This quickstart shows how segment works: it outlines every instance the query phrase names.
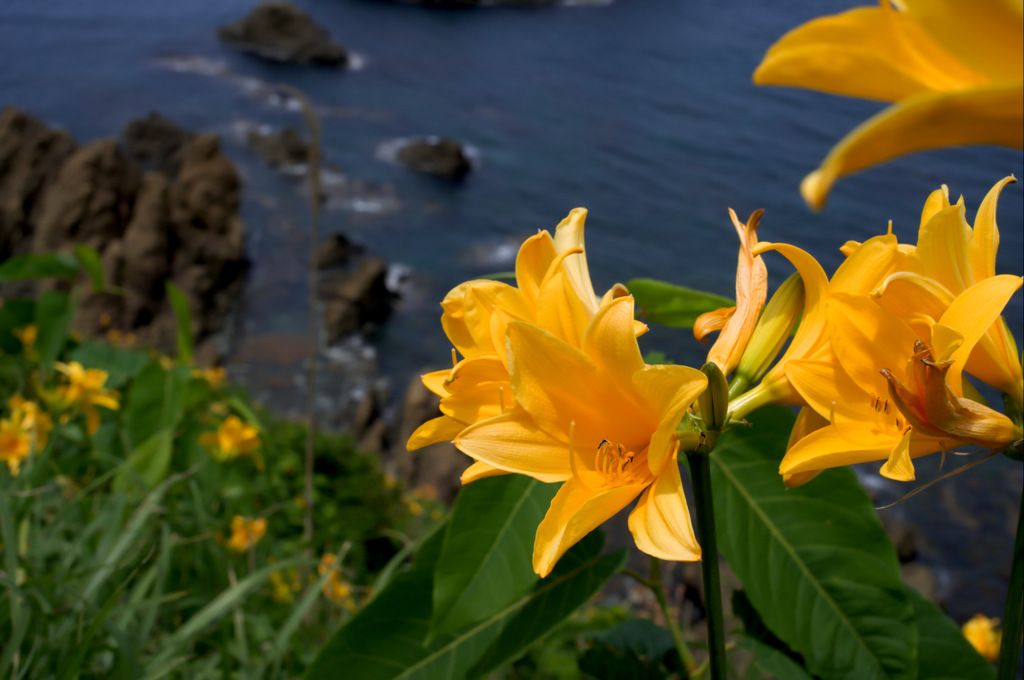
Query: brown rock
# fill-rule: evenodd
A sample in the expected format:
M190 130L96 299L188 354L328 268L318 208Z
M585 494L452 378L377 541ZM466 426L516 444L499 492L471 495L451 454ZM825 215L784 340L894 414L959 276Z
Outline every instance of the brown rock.
M319 289L320 295L326 299L325 312L325 322L328 344L333 344L345 336L357 332L366 332L385 320L390 315L393 296L385 284L387 265L381 258L366 258L352 272L342 272L332 276L323 282Z
M131 220L126 229L123 241L124 260L120 279L122 287L139 294L125 299L126 323L130 328L145 325L154 317L159 300L163 299L165 281L170 274L171 260L171 233L168 218L169 208L167 195L168 181L164 175L150 171L144 175Z
M283 2L268 2L257 6L246 18L218 29L218 36L233 47L275 61L302 64L314 64L344 66L349 58L344 47L332 41L327 31L318 25L306 14L292 4Z
M352 255L359 254L363 250L347 238L344 234L336 233L323 240L316 249L316 266L319 271L346 264Z
M134 198L139 186L139 172L136 165L123 156L115 140L107 139L92 142L76 150L66 161L55 180L44 195L41 213L32 243L32 252L51 252L77 244L85 244L102 252L109 242L120 237L130 219Z
M412 140L398 151L397 160L408 167L417 171L454 179L461 178L471 170L472 166L461 145L457 142L448 138L422 138Z
M308 163L310 151L309 146L301 137L295 129L288 127L278 132L261 133L255 130L250 130L246 136L246 142L255 151L269 164L274 167L294 166Z
M74 148L74 142L66 131L49 129L40 121L12 106L7 106L0 115L0 260L15 254L20 254L27 249L31 227L37 219L44 188L56 178L62 165Z
M122 129L122 137L128 156L147 169L152 169L174 178L179 172L185 148L195 135L155 112L151 112L146 118L133 119Z

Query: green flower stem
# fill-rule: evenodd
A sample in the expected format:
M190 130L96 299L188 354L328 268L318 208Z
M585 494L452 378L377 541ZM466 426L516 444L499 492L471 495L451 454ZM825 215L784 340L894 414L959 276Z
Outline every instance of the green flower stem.
M1009 586L1003 622L1002 637L998 667L998 680L1013 680L1016 675L1019 653L1022 643L1022 615L1024 615L1024 495L1023 493L1011 565Z
M688 452L696 509L697 531L702 551L702 569L707 615L708 641L710 656L710 680L725 680L727 676L727 663L724 640L724 621L721 597L721 590L710 471L710 462L707 452Z
M696 660L686 644L681 630L669 607L668 601L661 581L661 562L658 558L651 556L649 573L650 577L647 583L657 599L674 641L678 653L688 674L693 672L697 667Z

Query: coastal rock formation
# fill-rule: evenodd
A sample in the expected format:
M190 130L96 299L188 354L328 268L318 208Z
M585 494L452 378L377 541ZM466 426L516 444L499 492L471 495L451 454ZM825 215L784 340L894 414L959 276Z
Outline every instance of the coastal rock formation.
M270 165L276 168L285 168L292 166L304 165L309 162L310 148L295 129L287 127L278 132L268 132L254 129L250 129L245 136L246 143Z
M367 333L387 319L391 312L394 296L385 285L387 266L383 259L367 256L353 270L336 273L323 280L319 288L320 297L325 300L325 323L328 344L334 344L347 335L355 333Z
M218 36L231 46L273 61L300 64L317 64L343 67L348 61L348 53L344 47L332 41L327 31L315 23L309 16L290 3L267 2L257 6L246 18L218 29Z
M83 301L74 324L84 334L100 334L110 330L135 334L142 343L169 351L175 344L176 321L164 291L165 281L171 280L185 292L191 307L194 335L200 340L221 328L247 266L243 251L243 226L239 214L240 182L237 170L220 150L217 136L179 134L180 148L167 141L170 122L148 120L133 128L131 145L136 149L160 149L160 153L142 154L157 167L166 168L169 161L180 167L173 175L153 169L145 173L136 161L124 154L116 139L102 139L77 147L66 132L49 130L43 123L10 106L0 114L0 259L31 252L69 251L84 243L99 252L108 287L123 288L128 294L92 293ZM149 144L146 128L156 130L159 143Z
M195 135L180 127L168 119L155 112L151 112L147 117L129 121L122 130L122 138L127 155L146 170L155 170L171 177L176 176L180 169L184 149Z
M428 137L413 139L399 149L396 157L399 162L416 171L432 174L453 179L461 178L471 170L472 166L462 146L457 141L447 138Z

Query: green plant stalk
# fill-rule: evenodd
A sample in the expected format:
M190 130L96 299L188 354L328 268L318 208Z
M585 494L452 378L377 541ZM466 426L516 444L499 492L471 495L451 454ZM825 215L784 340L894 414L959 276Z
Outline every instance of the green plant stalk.
M708 644L710 655L710 680L725 680L727 676L727 663L724 640L724 621L721 597L721 590L710 471L710 461L706 452L688 452L695 501L698 538L702 549L702 558L701 562L707 614Z
M1008 592L1003 620L1002 637L998 666L998 680L1013 680L1016 676L1019 652L1022 644L1022 616L1024 616L1024 494L1023 492L1012 559Z
M688 674L692 673L697 667L696 661L686 643L678 623L671 612L661 579L661 562L657 557L650 557L649 580L641 580L640 582L647 586L656 597L673 639L678 653Z

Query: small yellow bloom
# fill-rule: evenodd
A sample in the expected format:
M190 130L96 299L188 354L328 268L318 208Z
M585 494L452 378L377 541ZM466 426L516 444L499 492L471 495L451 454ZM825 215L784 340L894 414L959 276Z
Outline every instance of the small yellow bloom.
M0 459L6 463L12 475L17 476L19 472L21 463L30 454L32 445L31 435L23 429L20 424L3 418L0 422Z
M242 422L236 415L230 415L219 425L216 431L202 434L199 440L208 450L213 458L221 462L225 462L244 455L251 455L260 445L259 432L255 426Z
M14 328L13 333L22 344L24 351L28 354L33 348L38 336L38 327L34 324L29 324L24 327L15 329Z
M119 410L119 396L117 392L103 388L108 376L107 372L99 369L85 369L79 362L55 362L55 366L65 377L68 383L57 388L58 397L66 407L79 407L85 415L89 434L93 434L98 430L100 423L100 416L94 407L98 406L111 410Z
M999 619L990 619L982 614L978 614L962 625L962 632L965 637L979 653L982 657L991 662L998 661L1002 632L995 630L995 626L999 624Z
M24 399L21 395L13 395L8 402L8 407L11 412L10 420L18 425L24 430L34 435L36 448L41 449L45 447L48 440L49 433L53 428L52 420L49 414L42 410L36 402Z
M225 368L221 367L210 367L202 369L193 369L192 376L196 378L203 378L212 388L217 388L224 384L227 378L227 373Z
M280 571L276 571L272 572L270 577L272 588L272 597L275 601L283 603L290 603L294 601L295 594L301 589L301 582L297 570L291 567L286 575Z
M544 482L564 482L537 531L533 559L534 571L545 577L557 561L577 541L643 494L629 518L629 527L640 550L663 559L694 561L701 555L690 521L677 463L678 443L675 429L688 408L708 384L703 373L684 366L645 366L636 340L633 325L634 303L631 296L605 302L587 327L579 349L538 326L516 321L508 325L509 363L515 407L463 430L455 440L457 448L495 469L528 475Z
M229 551L239 554L246 552L249 548L255 546L265 533L268 521L264 518L249 519L235 514L231 522L231 535L225 544Z
M968 144L991 144L1024 149L1024 8L1019 0L979 0L971 3L948 0L880 0L879 7L860 7L836 15L817 18L789 32L770 48L754 75L754 83L807 88L850 96L896 103L862 124L835 146L818 169L807 176L800 187L806 201L816 209L823 207L833 183L841 177L912 152Z
M451 440L468 426L499 414L513 407L515 399L509 380L509 363L506 346L506 329L511 321L526 321L546 330L577 348L589 323L602 301L626 295L625 287L618 283L599 300L593 289L584 252L584 224L587 211L577 207L557 226L554 238L545 230L526 240L518 253L515 267L517 287L495 281L479 280L463 283L448 293L443 302L442 325L447 336L463 359L459 362L453 350L453 369L436 371L422 376L424 384L441 398L441 416L429 421L416 430L407 442L407 449L414 450L437 442ZM462 479L464 483L503 472L478 461L466 471ZM640 335L647 327L636 321L635 332Z
M752 251L758 244L756 232L763 210L754 211L745 225L739 221L734 211L730 209L729 214L739 236L741 244L736 275L736 306L701 315L697 320L693 329L695 337L703 343L708 332L722 330L708 354L707 361L718 365L724 375L728 376L737 367L764 306L767 294L767 271L763 259Z
M343 577L339 568L334 566L336 558L334 554L329 553L322 556L318 571L321 576L331 572L327 579L323 584L322 591L325 597L337 605L341 606L351 612L356 611L356 605L350 584Z

